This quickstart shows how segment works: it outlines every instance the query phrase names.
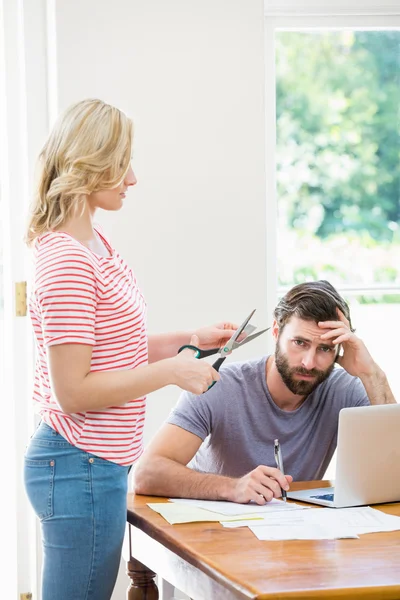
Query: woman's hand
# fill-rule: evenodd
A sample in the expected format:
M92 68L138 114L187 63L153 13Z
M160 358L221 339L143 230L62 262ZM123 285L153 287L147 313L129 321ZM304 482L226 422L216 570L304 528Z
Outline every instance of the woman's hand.
M149 336L148 341L149 363L153 363L163 359L173 358L177 353L180 347L188 344L191 337L196 334L197 343L197 347L203 350L208 350L223 347L232 336L236 330L238 326L234 324L226 322L222 322L212 326L201 328L194 332L182 332L158 334ZM240 334L239 341L245 338L245 334Z
M198 339L198 347L201 349L206 350L223 347L236 331L239 326L228 322L223 322L207 327L201 328L194 332ZM243 340L243 334L239 337Z
M176 356L169 360L172 367L172 379L171 383L177 384L180 388L198 395L208 390L214 381L218 381L220 377L218 373L210 364L205 361L194 358L194 351L190 349L185 349ZM193 335L190 340L190 344L199 348L199 340L197 336Z

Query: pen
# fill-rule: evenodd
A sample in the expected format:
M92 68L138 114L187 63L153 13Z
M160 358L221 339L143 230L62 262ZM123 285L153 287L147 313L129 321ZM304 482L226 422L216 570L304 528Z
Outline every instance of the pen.
M280 445L278 439L274 439L274 453L276 464L278 468L282 473L284 476L284 472L282 456ZM286 490L285 490L281 488L282 499L285 503L287 499L287 495Z

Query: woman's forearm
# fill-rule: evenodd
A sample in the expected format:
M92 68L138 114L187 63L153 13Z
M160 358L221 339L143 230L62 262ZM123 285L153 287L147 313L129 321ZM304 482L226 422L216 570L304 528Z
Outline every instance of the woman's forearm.
M64 387L62 393L55 394L58 402L64 412L69 413L85 412L92 410L100 410L112 406L120 406L136 398L140 398L167 385L175 383L173 370L170 360L164 360L151 365L145 365L129 370L90 372L86 375L79 386Z
M172 333L167 333L152 335L148 336L148 359L149 363L154 363L158 361L172 357L176 355L180 347L186 344L189 344L192 334L188 332L174 332Z

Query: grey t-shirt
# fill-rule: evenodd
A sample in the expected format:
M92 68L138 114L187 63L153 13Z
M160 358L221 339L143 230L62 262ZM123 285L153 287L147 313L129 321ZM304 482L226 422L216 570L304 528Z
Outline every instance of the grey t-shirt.
M293 476L294 480L302 481L322 478L336 448L339 411L345 407L365 406L371 404L360 380L339 367L335 367L330 376L311 393L300 407L291 412L280 409L273 401L266 384L266 361L268 357L251 361L231 364L221 369L221 380L207 392L199 397L184 391L169 417L167 422L178 426L194 434L204 441L188 466L198 471L236 477L241 477L261 464L275 467L273 447L274 439L278 438L281 445L285 473Z

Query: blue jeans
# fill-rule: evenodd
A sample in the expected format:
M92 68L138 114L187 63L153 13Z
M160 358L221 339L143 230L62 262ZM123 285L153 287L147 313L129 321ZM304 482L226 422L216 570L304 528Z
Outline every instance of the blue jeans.
M42 600L110 600L119 568L127 511L126 502L128 468L92 455L73 446L51 428L42 422L31 439L26 452L24 472L26 490L30 501L41 522L41 528L43 549Z

